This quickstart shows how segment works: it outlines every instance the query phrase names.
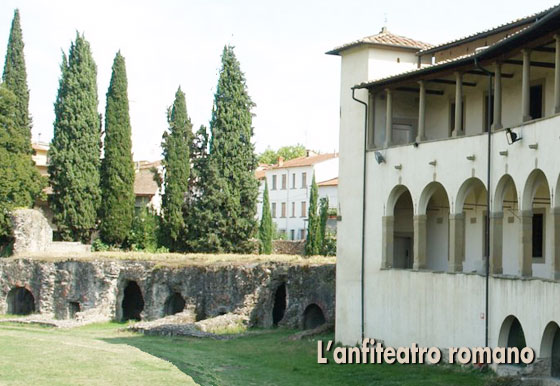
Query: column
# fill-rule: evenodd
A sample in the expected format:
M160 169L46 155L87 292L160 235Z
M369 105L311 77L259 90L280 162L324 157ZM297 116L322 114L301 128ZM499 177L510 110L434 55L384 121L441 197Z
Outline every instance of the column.
M493 116L493 120L492 129L497 130L502 128L502 96L501 73L501 63L496 63L495 67L494 88L494 97Z
M375 148L375 96L374 92L370 90L368 93L368 119L367 126L368 124L367 137L367 143L369 149Z
M456 82L455 108L455 116L454 129L453 136L455 137L463 134L463 130L462 123L463 121L462 116L463 112L462 105L462 74L458 72L455 72Z
M382 268L394 268L394 216L383 216L382 221L382 241L383 245L382 252L383 250L382 261Z
M555 71L554 94L554 99L555 103L554 112L556 113L560 113L560 35L557 34L554 36L555 40Z
M553 227L552 254L553 258L552 263L553 278L556 280L560 280L560 207L556 207L551 209L553 220Z
M523 58L522 81L522 122L528 121L532 119L530 115L530 50L524 48L522 51Z
M425 104L426 94L425 81L422 80L418 82L420 87L419 96L419 106L418 129L418 134L415 142L421 142L426 140L425 133Z
M451 214L449 217L450 253L448 267L449 272L463 272L463 267L465 244L465 217L463 213L459 213L457 214Z
M495 213L491 213L490 218L490 240L491 244L490 253L491 258L490 261L490 274L503 274L502 254L503 232L503 212L497 212Z
M426 248L427 230L427 215L416 215L413 217L414 235L414 257L413 268L414 270L425 269L427 260L426 258L427 252Z
M523 210L519 212L520 216L520 237L519 266L518 271L520 276L527 277L533 276L532 275L532 210Z
M393 127L392 120L392 92L390 89L386 89L386 128L385 147L389 147L391 145L392 141L392 125Z

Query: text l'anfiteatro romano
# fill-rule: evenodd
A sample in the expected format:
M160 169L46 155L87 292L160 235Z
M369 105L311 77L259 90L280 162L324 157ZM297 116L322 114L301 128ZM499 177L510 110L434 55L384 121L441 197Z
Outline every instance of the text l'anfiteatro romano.
M442 351L436 347L419 347L415 342L409 347L384 347L382 343L377 342L373 339L365 338L361 346L336 346L333 351L333 341L329 339L325 348L323 341L319 340L317 348L317 364L329 364L327 353L332 351L333 361L337 364L380 364L384 363L389 364L421 364L425 363L436 364L442 360ZM497 347L493 348L485 347L468 348L464 347L450 347L448 351L448 362L463 364L530 364L535 360L535 354L532 348L526 347L520 349L516 347Z

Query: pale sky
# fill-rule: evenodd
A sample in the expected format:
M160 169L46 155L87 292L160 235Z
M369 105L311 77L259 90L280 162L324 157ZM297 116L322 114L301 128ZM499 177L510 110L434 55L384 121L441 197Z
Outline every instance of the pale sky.
M377 32L386 23L390 32L431 43L440 43L489 28L555 6L555 1L480 1L457 2L446 0L429 1L295 0L272 1L242 0L125 1L111 0L84 1L70 0L2 0L0 4L0 51L3 63L14 8L20 8L26 59L34 140L51 141L54 116L53 104L57 93L61 50L67 51L77 31L84 33L91 46L98 70L99 111L104 114L105 96L109 83L114 55L120 49L126 60L128 76L134 159L159 159L161 136L166 127L166 109L173 101L174 94L179 84L186 94L188 111L195 131L201 124L208 125L217 81L222 49L225 44L232 44L246 76L249 94L257 105L254 111L255 144L258 153L267 148L300 143L311 149L327 152L338 150L340 58L323 54L329 49Z

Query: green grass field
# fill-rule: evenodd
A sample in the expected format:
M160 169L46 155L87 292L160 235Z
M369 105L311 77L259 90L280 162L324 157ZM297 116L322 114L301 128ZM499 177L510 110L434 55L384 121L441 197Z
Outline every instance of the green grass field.
M484 385L491 379L490 375L473 370L464 370L446 365L431 366L419 365L316 365L316 340L291 341L286 338L294 331L281 330L267 331L257 331L247 336L229 340L220 340L147 336L119 331L123 324L107 323L66 330L14 324L0 324L0 385L180 385L198 384L205 385L434 385ZM317 339L332 339L332 336L324 336Z

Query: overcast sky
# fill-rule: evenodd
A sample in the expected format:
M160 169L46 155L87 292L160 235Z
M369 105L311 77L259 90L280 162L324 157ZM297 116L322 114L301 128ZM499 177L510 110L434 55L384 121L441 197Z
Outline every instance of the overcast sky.
M223 0L132 1L104 0L89 1L67 0L1 0L0 5L0 48L3 62L14 8L20 8L30 93L30 109L34 124L32 138L50 142L54 118L53 103L56 96L60 71L61 50L67 51L77 31L82 32L90 43L98 69L99 109L103 114L114 54L120 49L127 61L134 158L152 160L160 158L161 136L166 127L166 109L171 103L179 84L187 96L187 108L195 129L209 122L223 45L232 44L246 76L249 93L256 104L254 121L256 150L260 152L269 146L275 149L283 145L301 143L310 148L325 152L338 149L340 58L323 54L328 50L347 42L379 32L387 19L388 31L431 43L440 43L489 28L554 6L556 1L536 0L528 2L473 0L466 2L443 0L432 1L292 0L275 1Z

